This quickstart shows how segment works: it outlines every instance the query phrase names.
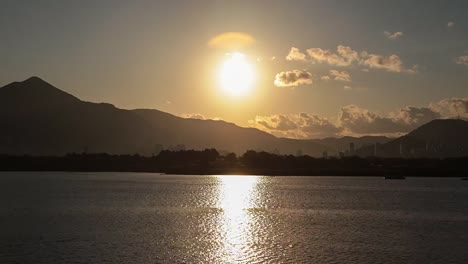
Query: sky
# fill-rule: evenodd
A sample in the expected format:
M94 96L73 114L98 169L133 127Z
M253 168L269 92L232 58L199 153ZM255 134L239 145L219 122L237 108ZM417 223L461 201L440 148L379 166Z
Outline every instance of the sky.
M399 135L435 118L468 117L468 0L359 1L259 1L138 1L111 0L107 1L44 1L0 0L0 86L36 75L61 89L87 101L111 103L124 109L153 108L183 117L220 119L247 127L255 127L279 136L298 138L315 138L349 135ZM236 96L225 92L219 80L222 67L238 52L248 64L253 80L244 95ZM239 32L219 44L212 44L213 38L226 36L226 32Z

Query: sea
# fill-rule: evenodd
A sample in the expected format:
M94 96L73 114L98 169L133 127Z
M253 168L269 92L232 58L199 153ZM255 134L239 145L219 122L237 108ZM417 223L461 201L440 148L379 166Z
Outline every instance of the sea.
M11 172L1 172L0 177L0 263L374 263L468 263L468 182L457 178L408 178L404 180L386 180L381 177L359 177L225 176L169 175L138 173Z

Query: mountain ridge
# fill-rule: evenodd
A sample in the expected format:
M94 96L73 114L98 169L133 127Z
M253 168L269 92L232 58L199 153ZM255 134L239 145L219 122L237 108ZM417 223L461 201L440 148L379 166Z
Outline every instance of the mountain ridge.
M265 132L251 128L243 128L227 122L185 119L158 110L138 109L130 110L120 109L110 104L85 102L59 89L36 77L32 77L22 82L15 82L0 88L0 119L4 128L0 132L0 153L12 154L59 155L71 152L81 152L85 150L92 152L106 152L114 154L138 153L145 155L150 155L155 152L156 145L164 144L166 147L174 145L184 145L188 148L215 148L240 153L248 149L271 150L276 148L285 153L292 153L296 147L284 143L288 140L279 139ZM313 155L318 153L322 147L310 142L308 152Z
M333 154L345 149L352 138L297 140L299 139L279 138L255 128L243 127L221 120L203 120L182 118L156 109L138 109L128 110L118 108L111 104L87 102L57 88L38 77L32 77L24 81L10 83L0 88L0 120L4 126L0 133L0 153L20 155L26 154L37 155L61 155L72 152L106 152L112 154L133 154L152 155L162 144L166 148L185 145L187 149L215 148L219 150L241 154L247 150L260 150L285 154L301 154L315 156L321 156L324 151ZM385 142L386 138L376 138L371 141ZM337 141L332 143L327 141ZM355 147L360 147L360 143Z
M398 138L392 140L383 144L377 144L373 146L369 146L362 148L357 151L358 155L365 156L372 155L384 157L395 157L418 158L422 157L431 158L461 157L468 156L468 139L466 135L468 135L468 122L461 119L435 119L419 127L407 134Z

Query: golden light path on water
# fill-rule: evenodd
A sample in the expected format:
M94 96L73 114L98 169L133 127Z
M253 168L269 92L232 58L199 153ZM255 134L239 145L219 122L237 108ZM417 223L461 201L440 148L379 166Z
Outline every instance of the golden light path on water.
M219 194L218 205L223 211L220 228L224 239L223 243L223 247L220 252L223 257L225 263L246 263L249 259L249 245L255 239L252 237L253 225L251 216L248 209L254 208L257 195L258 176L217 176L219 183Z

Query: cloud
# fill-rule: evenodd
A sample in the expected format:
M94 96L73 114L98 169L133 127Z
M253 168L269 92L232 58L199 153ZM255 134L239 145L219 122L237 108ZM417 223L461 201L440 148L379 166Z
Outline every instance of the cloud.
M319 48L310 48L306 50L306 54L302 53L298 48L292 47L289 53L286 57L287 60L292 61L300 61L309 62L314 64L318 63L322 64L323 63L328 64L333 66L346 67L350 66L354 64L370 68L386 70L390 72L395 72L416 73L418 69L416 65L409 69L404 67L401 59L398 55L394 54L387 56L376 54L372 54L366 51L357 52L357 51L348 46L340 45L337 48L336 52ZM398 32L389 34L393 36L399 37L404 33Z
M339 115L339 120L338 122L340 126L346 128L347 132L354 134L376 134L393 133L404 132L401 126L393 122L391 119L382 117L376 113L370 111L366 109L360 107L356 105L349 105L342 108Z
M203 116L205 115L194 113L196 114L182 114L181 117L190 119L194 119L205 120L207 119Z
M262 116L256 116L255 120L250 120L249 122L252 126L280 137L299 138L320 138L333 136L337 136L341 133L341 128L337 127L327 119L320 117L317 115L312 115L305 113L301 113L297 114Z
M275 86L282 87L290 87L302 85L312 84L313 80L312 79L312 74L306 71L302 70L294 70L292 71L280 72L275 76L275 80L274 82Z
M327 63L331 65L338 66L350 66L353 62L358 60L358 53L349 47L340 45L337 48L337 54L329 50L324 50L320 48L312 48L305 50L309 56L311 63Z
M433 111L440 113L441 116L445 118L468 118L468 98L448 98L440 101L429 106Z
M340 71L342 72L335 70L330 70L329 74L333 77L334 77L334 80L339 81L349 82L351 81L351 77L349 73L345 71Z
M297 125L286 115L273 115L271 116L257 116L255 119L255 123L260 125L269 130L286 131L293 130L297 128Z
M321 76L321 80L328 81L332 78L331 77L327 75L323 75L325 76Z
M250 35L246 33L240 32L226 32L215 36L209 40L208 45L209 47L227 49L234 49L246 47L251 45L255 43L256 40Z
M315 115L304 113L284 115L258 116L253 120L248 121L251 126L280 137L298 138L302 139L311 138L315 138L334 137L348 135L360 136L365 135L377 135L398 136L411 131L416 128L430 121L442 117L439 113L427 107L407 107L385 116L379 114L360 107L356 105L349 105L342 108L339 113L338 121L335 124L326 118Z
M348 133L355 134L383 134L387 135L394 134L396 135L409 132L422 125L435 119L441 118L441 114L428 107L417 107L409 106L398 111L391 113L387 116L383 116L377 113L369 111L370 110L354 105L349 105L341 109L339 116L339 123Z
M372 135L383 135L396 137L409 132L435 119L459 118L468 119L468 98L447 98L423 107L415 106L408 106L386 114L381 114L356 105L348 105L341 108L338 113L338 118L336 122L332 122L327 118L316 115L304 113L283 115L285 114L276 114L268 116L258 116L253 120L249 120L249 124L254 127L280 137L299 138L303 139L310 138L318 138L349 135L355 136Z
M393 33L386 31L384 33L386 37L392 40L395 40L403 36L403 32L395 32Z
M346 85L342 88L345 88L343 89L347 91L352 90L352 87L347 85Z
M440 113L428 107L417 107L409 106L402 109L396 113L392 113L391 115L394 121L399 123L407 125L411 130L419 126L429 122L435 119L438 119L442 117Z
M302 53L298 48L292 47L289 53L286 57L286 60L291 61L306 61L306 54Z
M386 70L390 72L396 72L401 73L399 72L416 73L417 71L417 66L413 66L413 68L411 69L406 69L403 65L402 61L399 56L394 54L387 57L380 55L372 54L368 54L365 59L361 60L361 64L374 69L382 69Z
M450 20L447 24L447 27L451 28L455 26L455 23L451 21Z
M351 63L359 60L359 56L357 51L353 50L351 47L347 46L339 45L337 48L337 50L338 54L342 56L344 58L349 62Z
M464 55L466 56L461 56L457 58L456 58L455 62L458 64L460 64L467 65L468 67L468 55Z

